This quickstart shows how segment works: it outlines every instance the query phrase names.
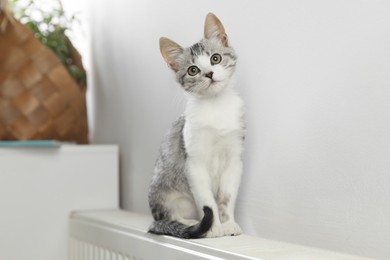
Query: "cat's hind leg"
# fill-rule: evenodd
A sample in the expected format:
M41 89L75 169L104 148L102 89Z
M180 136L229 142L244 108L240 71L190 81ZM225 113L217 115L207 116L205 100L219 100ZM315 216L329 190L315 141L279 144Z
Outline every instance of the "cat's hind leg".
M171 213L171 219L179 222L186 225L191 226L196 224L200 221L200 217L198 213L197 208L194 201L192 197L186 194L181 193L177 192L173 192L175 193L170 194L168 200L165 204Z

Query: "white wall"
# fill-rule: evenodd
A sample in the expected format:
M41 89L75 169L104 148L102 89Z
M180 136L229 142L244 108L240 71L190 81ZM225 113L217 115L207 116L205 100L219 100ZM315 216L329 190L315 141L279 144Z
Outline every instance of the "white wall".
M222 21L239 56L238 87L246 103L248 130L245 157L245 174L237 207L238 218L246 233L384 259L390 259L390 17L390 1L359 0L331 1L290 0L268 1L187 1L179 0L151 1L118 0L114 1L90 1L92 32L93 82L96 99L94 138L95 143L119 143L121 148L122 186L122 204L124 208L148 213L147 198L148 185L161 138L172 122L183 110L184 98L171 73L160 56L158 42L159 36L167 36L188 47L202 37L204 16L210 11L216 13Z

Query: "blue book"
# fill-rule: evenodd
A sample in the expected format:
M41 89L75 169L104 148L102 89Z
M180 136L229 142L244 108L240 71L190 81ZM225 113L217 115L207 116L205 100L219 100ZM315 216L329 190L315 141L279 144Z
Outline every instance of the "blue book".
M42 147L53 148L58 147L63 143L55 140L32 140L30 141L0 141L0 147Z

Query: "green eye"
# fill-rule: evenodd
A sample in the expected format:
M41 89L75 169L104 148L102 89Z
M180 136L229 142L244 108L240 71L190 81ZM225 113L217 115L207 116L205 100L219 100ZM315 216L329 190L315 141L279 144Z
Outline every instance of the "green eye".
M217 54L214 54L212 55L210 60L212 65L214 65L219 64L222 60L222 59L221 55L216 53Z
M194 66L190 66L187 71L187 72L190 76L194 76L198 74L200 71L200 69L198 67Z

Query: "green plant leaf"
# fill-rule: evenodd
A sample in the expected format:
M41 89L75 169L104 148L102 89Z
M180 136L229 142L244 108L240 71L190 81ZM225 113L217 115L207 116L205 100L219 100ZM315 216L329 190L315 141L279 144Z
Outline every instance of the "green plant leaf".
M33 32L34 36L54 52L77 82L83 85L86 83L86 74L83 68L78 68L73 62L72 57L73 46L66 33L70 31L74 22L80 22L76 14L67 17L63 9L60 1L56 0L56 7L49 12L42 10L34 0L25 1L21 0L10 0L12 10L16 18L20 20ZM41 17L41 19L35 19L32 14L34 13ZM24 7L20 5L24 3Z

